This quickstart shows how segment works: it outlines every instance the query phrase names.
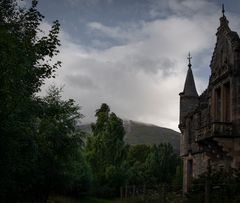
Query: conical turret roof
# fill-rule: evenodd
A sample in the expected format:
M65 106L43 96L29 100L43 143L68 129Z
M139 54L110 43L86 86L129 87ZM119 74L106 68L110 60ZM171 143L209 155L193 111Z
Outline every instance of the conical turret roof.
M191 63L190 65L189 63L188 68L189 66L188 70L187 75L185 82L183 93L186 96L198 97L198 95L195 84L193 75L191 67Z

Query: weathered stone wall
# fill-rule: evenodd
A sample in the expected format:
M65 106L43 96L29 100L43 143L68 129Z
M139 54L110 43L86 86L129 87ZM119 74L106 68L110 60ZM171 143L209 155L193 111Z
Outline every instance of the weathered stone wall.
M194 97L182 95L180 95L180 123L184 123L184 119L186 115L196 109L199 104L199 99L198 97Z
M240 168L240 39L237 33L230 30L228 26L228 21L224 15L220 19L220 25L217 32L217 40L210 65L211 73L207 90L199 97L197 96L190 63L183 93L180 93L180 129L182 134L181 139L181 154L184 163L183 168L183 191L187 193L192 178L196 178L207 170L209 164L212 169L217 170L221 168L229 169L229 167ZM187 92L190 94L183 94Z

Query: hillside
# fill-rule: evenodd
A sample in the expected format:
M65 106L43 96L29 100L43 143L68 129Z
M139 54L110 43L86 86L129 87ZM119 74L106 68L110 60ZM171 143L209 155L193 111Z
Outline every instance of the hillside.
M154 125L132 121L124 121L124 127L126 131L125 140L128 143L133 145L138 144L152 144L169 143L171 144L176 152L179 152L180 144L180 133L170 129L161 127Z
M150 144L170 143L173 147L175 152L179 154L180 142L180 133L177 132L171 129L160 127L155 125L137 122L129 120L124 120L124 126L126 133L125 138L125 142L132 145L141 144L147 144L152 145ZM81 129L87 132L91 132L90 124L86 124L80 126Z

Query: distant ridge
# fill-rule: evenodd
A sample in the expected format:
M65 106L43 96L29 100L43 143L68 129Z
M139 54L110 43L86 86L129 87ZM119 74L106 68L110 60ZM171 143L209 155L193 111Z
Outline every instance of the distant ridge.
M125 138L125 142L131 144L131 145L142 144L148 144L150 145L164 143L170 143L173 147L173 148L176 153L179 153L180 147L180 133L168 128L161 127L151 124L142 123L129 120L125 120L124 122L124 126L126 133Z
M150 145L164 143L170 143L173 147L174 150L178 155L180 151L180 133L168 128L161 127L151 124L143 123L130 120L124 120L123 123L126 133L124 138L125 142L131 145L144 144ZM81 129L86 132L91 132L91 124L85 124L80 126Z

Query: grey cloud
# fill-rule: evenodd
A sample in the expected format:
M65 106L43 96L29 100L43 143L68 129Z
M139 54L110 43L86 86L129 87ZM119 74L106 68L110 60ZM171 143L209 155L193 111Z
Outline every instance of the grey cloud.
M88 6L88 7L92 6L96 6L97 4L104 3L112 3L112 0L80 0L82 1L76 0L65 0L63 1L67 1L70 5L74 7L79 6Z
M212 15L210 14L214 11L216 12L221 7L217 8L216 4L216 0L149 0L150 4L151 4L150 8L150 15L153 17L166 17L172 15L184 16L191 17L194 15L198 14L203 15L203 14L208 15Z
M143 25L145 24L142 22L129 23L127 22L123 24L113 26L109 26L102 24L104 23L96 22L90 22L86 24L89 29L89 33L90 32L96 36L104 38L108 38L108 40L115 40L115 46L117 42L121 44L126 44L138 41L143 40L148 37L147 33L142 30Z
M175 61L165 57L152 58L148 56L144 56L146 57L135 57L135 61L136 63L134 67L138 67L140 69L144 71L148 74L155 74L159 71L161 71L163 75L168 75L173 73L174 65L175 67L176 63Z
M218 13L209 11L215 11L214 5L209 7L205 0L203 5L195 4L202 11L188 13L188 15L179 17L178 12L183 12L183 8L192 7L190 0L184 0L180 3L189 3L186 5L176 5L179 2L170 0L176 4L172 6L172 11L176 10L176 15L171 15L161 20L161 18L143 22L135 22L141 26L132 27L127 23L124 25L108 26L101 24L93 24L97 30L107 37L103 41L104 44L109 42L109 36L123 41L122 45L116 44L104 49L87 48L75 43L64 33L62 33L62 45L60 54L58 59L63 62L63 67L57 71L58 76L55 81L59 85L65 82L64 96L74 98L83 108L83 113L85 116L85 121L94 121L94 111L104 102L108 103L113 111L117 113L120 117L145 122L177 129L178 120L179 100L178 93L182 91L184 81L187 68L187 54L190 50L193 54L193 70L195 74L200 67L208 70L207 62L204 62L204 66L200 66L195 58L201 57L203 61L209 58L209 54L214 47L215 39L214 35L218 26ZM206 81L197 75L195 77L198 88L203 89L207 85ZM94 37L101 42L102 38ZM121 29L130 26L128 29Z
M89 90L96 89L98 88L94 83L89 76L84 75L80 75L79 74L75 75L66 75L65 78L66 83L70 85L74 86L78 88Z

